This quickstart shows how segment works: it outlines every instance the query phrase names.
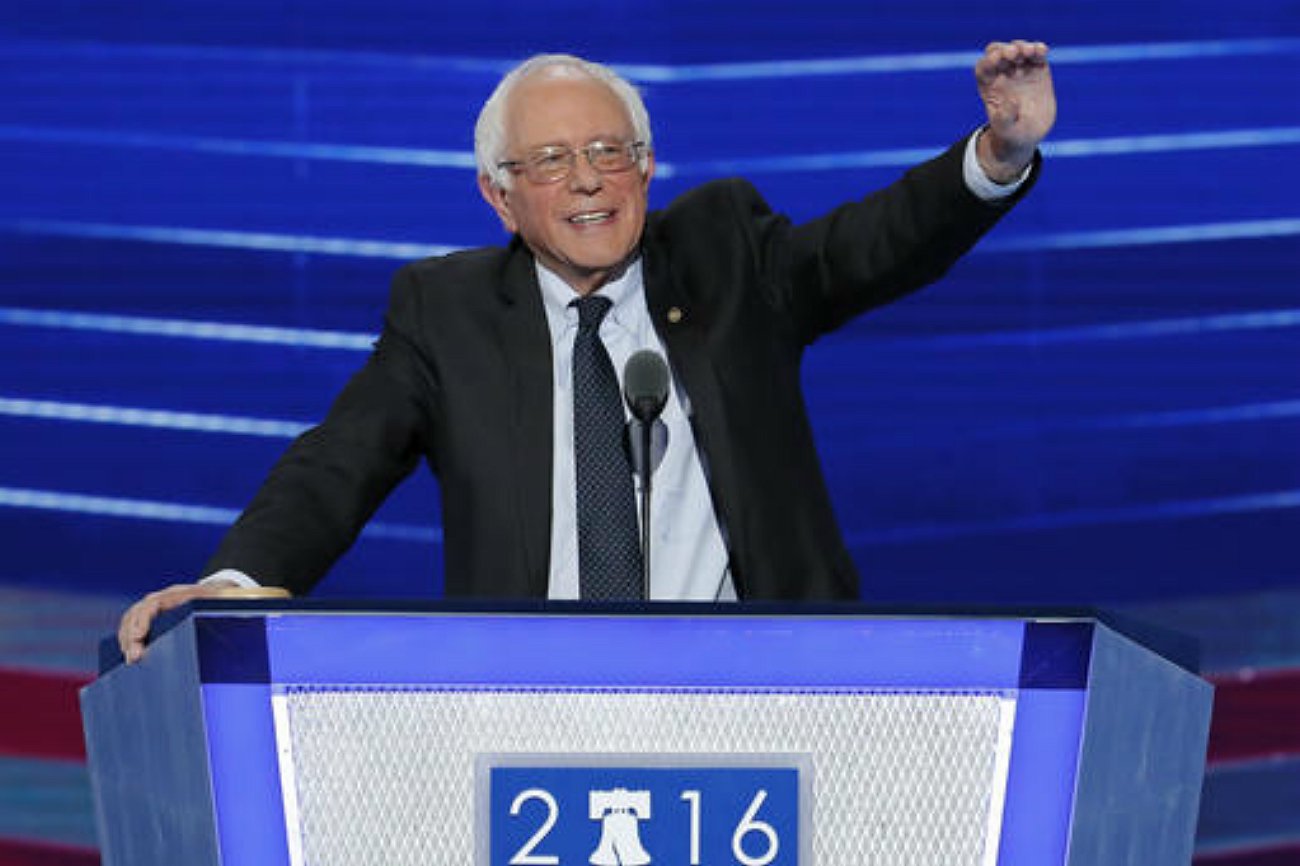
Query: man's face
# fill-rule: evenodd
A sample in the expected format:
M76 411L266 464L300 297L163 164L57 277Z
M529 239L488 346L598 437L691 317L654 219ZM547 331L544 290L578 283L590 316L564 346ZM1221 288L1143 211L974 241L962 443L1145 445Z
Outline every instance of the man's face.
M627 171L602 174L594 170L584 155L579 153L570 176L549 184L534 183L521 173L514 176L511 188L505 191L480 176L480 190L510 231L518 233L541 263L561 277L580 294L587 295L615 276L639 244L647 208L647 193L654 166L651 155L644 173L636 166ZM586 78L531 78L516 84L507 104L507 159L520 160L541 146L580 148L593 142L622 143L634 141L634 131L621 101L605 84Z

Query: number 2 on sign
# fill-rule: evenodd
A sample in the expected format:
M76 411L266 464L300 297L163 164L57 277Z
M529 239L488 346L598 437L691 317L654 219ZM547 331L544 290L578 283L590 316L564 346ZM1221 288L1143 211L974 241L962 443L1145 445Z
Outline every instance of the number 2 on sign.
M534 788L521 792L515 799L510 808L511 817L517 817L520 813L524 803L533 800L540 800L547 808L546 818L539 829L509 861L512 866L558 866L560 861L559 856L535 854L534 851L550 832L555 825L559 814L559 805L551 793L542 789Z

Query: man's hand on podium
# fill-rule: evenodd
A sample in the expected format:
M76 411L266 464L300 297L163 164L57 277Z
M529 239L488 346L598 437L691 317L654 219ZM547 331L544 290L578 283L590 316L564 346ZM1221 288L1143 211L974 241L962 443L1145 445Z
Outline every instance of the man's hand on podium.
M197 598L217 598L230 588L239 586L233 581L208 581L199 583L177 584L148 594L127 609L122 618L118 632L119 645L127 663L134 663L144 655L145 642L154 619L161 613L173 609Z

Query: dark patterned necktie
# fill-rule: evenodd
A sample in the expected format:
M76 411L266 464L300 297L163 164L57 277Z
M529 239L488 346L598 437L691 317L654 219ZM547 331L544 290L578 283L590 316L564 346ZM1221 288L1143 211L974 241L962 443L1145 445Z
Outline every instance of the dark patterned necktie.
M580 593L583 600L638 600L642 598L642 563L632 471L624 443L625 420L617 375L598 332L600 324L613 303L605 297L591 296L574 301L580 319L573 352L574 428Z

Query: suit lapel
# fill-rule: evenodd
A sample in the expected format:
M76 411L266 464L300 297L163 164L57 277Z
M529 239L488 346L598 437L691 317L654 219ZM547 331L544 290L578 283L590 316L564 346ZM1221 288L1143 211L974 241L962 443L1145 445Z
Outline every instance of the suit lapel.
M744 530L737 511L735 473L729 454L728 442L733 441L717 372L707 346L711 310L705 300L688 295L674 277L668 252L653 241L653 234L649 231L643 246L644 275L647 304L655 328L668 351L670 368L689 400L691 414L690 421L717 515L729 553L743 540L738 535ZM744 598L743 576L737 572L735 557L731 555L733 580Z
M532 257L517 238L512 245L498 293L501 309L499 338L508 372L512 446L506 458L512 463L527 570L527 591L531 597L546 598L549 573L552 493L553 419L553 365L551 341Z
M694 416L719 403L719 381L706 345L710 311L706 304L686 294L673 276L668 255L657 245L647 240L643 247L643 268L647 306L655 328L667 349L673 373L679 378L690 400Z

